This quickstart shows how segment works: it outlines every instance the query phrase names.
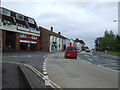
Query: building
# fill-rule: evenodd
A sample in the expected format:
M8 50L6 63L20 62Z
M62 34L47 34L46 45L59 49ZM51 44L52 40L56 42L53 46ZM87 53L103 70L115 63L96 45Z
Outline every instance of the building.
M74 42L75 47L76 46L79 51L84 51L85 49L85 44L83 40L79 40L77 37L75 41Z
M40 36L40 50L43 51L51 52L62 51L66 49L66 43L68 45L67 39L68 41L68 39L63 36L62 36L60 32L56 33L53 31L53 27L52 26L50 30L49 30L42 27L39 27L40 31L41 29Z
M70 46L74 46L74 40L72 39L70 39Z
M27 51L33 50L37 51L35 50L40 50L40 30L37 25L36 21L32 18L16 12L9 10L5 8L1 7L0 10L1 19L0 17L1 25L1 26L0 30L2 30L2 48L3 52L13 51L11 52L18 51L24 51L22 50Z

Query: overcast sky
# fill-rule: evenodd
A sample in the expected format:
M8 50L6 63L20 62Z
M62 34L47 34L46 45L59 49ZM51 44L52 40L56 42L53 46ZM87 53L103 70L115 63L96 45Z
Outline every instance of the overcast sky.
M2 2L2 7L8 8L9 9L27 16L31 17L35 19L38 25L48 29L52 26L54 27L54 31L57 32L62 32L63 30L63 35L69 38L75 39L78 38L82 40L86 43L86 46L88 46L93 49L95 44L94 41L97 37L103 36L105 30L113 30L113 31L116 35L118 32L118 22L113 22L114 19L118 20L118 3L116 2Z

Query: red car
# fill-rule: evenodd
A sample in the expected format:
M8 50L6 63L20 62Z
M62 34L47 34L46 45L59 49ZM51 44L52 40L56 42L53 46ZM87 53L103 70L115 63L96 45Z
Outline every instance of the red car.
M77 53L77 48L73 46L68 46L66 49L64 57L67 58L68 57L77 59L77 55L78 51Z

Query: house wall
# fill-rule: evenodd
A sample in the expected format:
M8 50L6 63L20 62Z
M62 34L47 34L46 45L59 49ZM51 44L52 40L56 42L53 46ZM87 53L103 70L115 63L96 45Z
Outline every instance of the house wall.
M61 38L54 36L50 36L50 52L55 51L62 51L63 47L63 43ZM54 43L55 41L55 45Z
M66 39L66 47L70 46L70 40Z
M82 48L83 46L84 48L84 44L82 44L79 42L75 42L75 46L77 47L77 50L78 48L81 52Z
M41 51L53 52L56 51L61 51L65 48L62 47L64 47L63 42L63 37L59 34L61 33L58 34L54 32L52 31L54 30L50 30L40 27L39 27L41 32L40 35L40 42L41 46L40 44Z
M50 36L48 32L42 28L41 27L40 38L40 49L41 51L45 51L49 52L50 51L49 47L50 49Z

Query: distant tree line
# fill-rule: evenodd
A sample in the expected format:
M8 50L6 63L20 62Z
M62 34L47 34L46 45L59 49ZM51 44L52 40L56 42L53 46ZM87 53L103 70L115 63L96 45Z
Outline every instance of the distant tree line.
M99 49L100 51L104 51L105 50L118 52L120 49L120 36L119 35L115 35L112 30L110 31L106 30L104 33L104 36L100 39L99 44Z

